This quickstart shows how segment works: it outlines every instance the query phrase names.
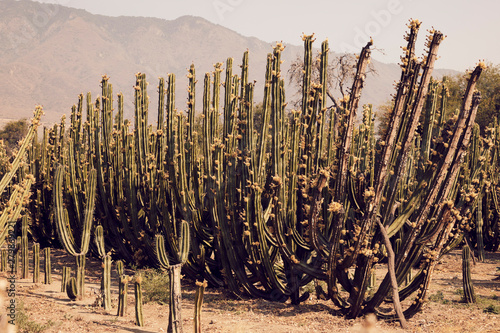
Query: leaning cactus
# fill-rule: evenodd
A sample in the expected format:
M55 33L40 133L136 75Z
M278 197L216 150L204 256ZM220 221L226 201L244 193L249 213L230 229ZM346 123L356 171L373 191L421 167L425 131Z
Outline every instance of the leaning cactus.
M9 200L3 204L3 209L0 215L0 247L3 245L7 238L8 233L11 229L10 225L14 224L18 220L22 210L27 204L30 193L31 187L34 181L33 175L27 173L22 166L25 161L29 147L33 139L36 135L37 131L43 111L41 107L37 106L34 112L34 116L29 127L27 135L23 139L19 148L13 160L7 167L7 171L0 180L0 194L3 194L9 187ZM26 253L27 242L23 242L23 266L22 277L27 278L27 270L24 260L27 259L27 251ZM18 180L16 185L13 180L16 175ZM18 269L16 264L16 274ZM11 243L13 243L13 237Z

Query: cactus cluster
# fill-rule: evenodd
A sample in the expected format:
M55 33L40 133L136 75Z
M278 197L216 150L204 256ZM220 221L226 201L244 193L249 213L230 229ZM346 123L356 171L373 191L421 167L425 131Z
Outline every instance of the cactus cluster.
M304 60L301 108L288 111L281 65L284 47L280 42L268 53L260 124L255 123L254 83L248 81L249 52L243 54L240 74L233 73L233 59L215 64L213 72L203 75L201 125L195 117L196 87L197 79L194 65L190 66L186 113L178 110L175 96L176 75L158 79L157 125L149 125L149 98L145 74L137 73L134 89L134 122L124 119L124 95L115 96L107 75L101 78L101 96L93 101L91 95L80 96L71 113L69 129L63 122L44 132L43 142L33 142L29 165L37 180L31 204L33 236L53 243L57 236L66 250L77 258L77 277L69 279L67 291L71 298L83 294L85 256L89 250L103 259L103 294L108 294L111 254L128 263L153 265L171 270L171 301L169 326L173 331L181 323L178 302L181 266L184 274L215 287L225 287L236 296L242 294L274 301L300 303L310 296L300 288L313 280L326 281L327 289L317 291L328 298L350 319L372 312L388 320L396 317L381 310L395 289L401 301L415 294L415 300L398 315L408 318L421 309L438 258L460 243L473 215L484 223L476 223L474 241L485 246L495 237L498 243L498 224L489 216L498 216L496 192L485 174L496 168L498 132L496 123L486 139L480 139L473 125L480 97L474 88L483 67L478 66L470 73L461 109L451 115L446 110L446 85L431 78L443 34L433 30L427 38L425 56L419 60L415 55L420 21L410 21L391 116L384 137L376 138L372 105L363 106L362 123L355 123L372 47L371 40L360 52L351 88L335 106L327 107L328 41L321 43L318 80L312 78L314 36L304 36ZM123 262L117 261L120 279L118 315L125 313L128 277L123 274ZM390 263L387 275L377 283L373 278L374 267L386 261ZM136 279L136 295L140 300L140 279ZM93 229L96 236L95 246L89 246ZM478 185L486 190L481 196ZM137 324L143 322L138 313Z

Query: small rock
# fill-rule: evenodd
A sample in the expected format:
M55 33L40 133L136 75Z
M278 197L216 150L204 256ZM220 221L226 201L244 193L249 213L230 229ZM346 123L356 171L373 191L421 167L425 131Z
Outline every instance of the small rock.
M208 323L210 324L214 324L217 322L214 320L212 320Z

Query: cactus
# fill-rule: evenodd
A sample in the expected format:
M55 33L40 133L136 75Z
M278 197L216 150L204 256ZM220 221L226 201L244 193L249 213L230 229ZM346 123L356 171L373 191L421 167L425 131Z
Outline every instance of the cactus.
M28 246L28 217L24 216L22 220L22 231L21 246L22 268L22 274L21 278L25 279L28 278L29 267Z
M124 274L124 266L123 261L119 260L116 263L116 268L118 276L119 277Z
M51 260L50 256L51 250L50 252L50 247L46 247L48 248L44 248L44 284L51 284L52 280L51 275Z
M18 276L19 272L19 268L21 259L21 251L22 237L20 236L19 235L16 239L16 248L15 253L14 266L12 269L12 273Z
M66 266L63 266L62 272L61 285L61 292L66 292L66 288L69 280L70 280L71 276L71 268Z
M126 275L121 275L119 278L119 288L118 292L119 294L118 299L117 316L124 317L127 311L128 284L131 279L131 277Z
M482 262L484 262L485 257L485 253L483 237L483 219L482 212L483 208L482 199L482 194L479 194L478 199L477 207L476 228L476 240L478 252L478 260Z
M6 272L8 270L7 267L8 257L7 250L5 249L3 249L0 251L1 255L1 266L0 268L2 272Z
M207 287L207 282L205 281L202 282L196 281L195 305L194 310L194 332L196 333L200 333L202 332L201 325L201 311L202 307L205 288Z
M66 285L66 292L71 301L73 301L77 300L78 296L78 292L77 281L75 277L70 277Z
M468 303L475 303L476 299L472 282L471 278L470 261L470 249L468 245L464 245L462 248L462 271L463 283L464 297L464 301Z
M54 187L53 194L55 217L59 237L61 243L67 252L75 257L77 269L76 273L77 291L79 299L83 299L85 292L85 257L89 248L90 236L90 231L94 216L95 193L96 183L96 170L90 171L88 181L85 190L86 201L85 210L82 215L83 219L82 224L78 226L81 227L81 240L79 245L75 242L71 227L74 223L70 220L68 212L63 205L63 192L62 187L64 172L64 166L59 166L54 177ZM76 216L77 220L81 216Z
M101 225L98 225L95 230L95 240L96 246L98 250L99 255L102 259L102 268L101 289L101 293L103 297L103 306L105 310L111 310L111 265L112 261L110 255L106 253L105 248L103 233L103 229Z
M142 282L142 278L140 275L136 277L134 285L135 297L135 314L136 320L135 324L138 326L142 327L144 326L143 311L142 304L143 306L142 296L142 292L141 288Z
M31 121L27 134L23 139L19 148L11 163L8 163L7 167L0 181L0 194L3 194L8 188L10 193L8 201L2 204L3 209L0 215L0 247L5 243L9 229L8 224L15 223L18 219L29 198L32 184L34 180L33 175L27 173L24 165L30 145L37 132L37 130L43 111L41 107L37 106L34 112L34 116ZM23 251L23 263L22 278L27 278L27 236L23 238L23 247L20 242L17 243ZM17 276L18 264L18 256L16 253L14 272ZM16 180L18 184L13 184ZM17 181L14 177L17 176Z
M39 256L40 248L40 244L38 243L33 243L33 248L32 246L33 252L33 283L39 283L40 263L40 254Z
M7 173L5 173L0 181L0 194L2 194L11 182L13 178L21 164L30 145L34 136L35 136L43 111L41 107L37 106L34 112L34 116L31 121L31 123L26 136L22 141L21 145L14 159L11 164Z
M128 284L132 277L125 275L123 262L119 259L116 263L116 270L117 268L119 286L118 291L118 297L117 316L124 316L126 312L127 306L127 300Z
M410 21L389 127L383 138L377 139L374 132L374 114L371 104L363 107L363 122L357 126L355 119L370 57L371 41L361 50L350 92L328 109L327 103L328 41L322 42L317 79L314 74L313 36L304 36L304 74L302 82L302 106L286 114L285 82L281 70L283 45L279 42L267 57L261 127L255 123L254 84L248 81L249 52L243 54L240 74L234 74L232 57L204 77L201 127L195 130L196 72L193 64L188 73L187 117L176 107L174 74L159 80L157 125L148 125L149 99L145 74L139 72L135 79L135 121L124 120L124 96L118 93L116 109L109 77L101 77L102 96L94 101L88 93L86 121L83 115L85 100L82 94L72 109L70 128L59 125L45 131L43 141L32 146L30 170L37 178L32 227L35 238L52 237L50 219L42 220L53 209L57 233L67 251L78 257L77 277L81 277L94 217L102 225L95 228L98 241L92 251L104 260L103 282L109 279L109 250L127 263L155 265L170 270L172 291L169 321L170 330L180 330L180 272L215 287L226 286L233 295L245 294L274 301L300 303L309 297L300 288L314 279L327 282L327 291L318 290L318 294L325 295L350 319L374 311L380 318L394 319L397 315L381 311L390 294L403 300L418 292L417 299L398 315L402 322L420 310L437 260L465 237L480 245L481 230L485 248L498 247L499 221L497 161L500 132L496 123L488 133L489 139L483 140L473 126L480 96L473 91L482 66L471 72L461 109L450 117L446 109L446 85L430 79L443 35L433 30L426 41L426 54L420 62L415 56L419 21ZM124 313L127 277L123 271L123 262L117 261L120 282L118 314ZM372 280L374 266L387 260L392 264L383 280ZM53 204L46 199L53 185ZM82 278L77 278L81 295Z

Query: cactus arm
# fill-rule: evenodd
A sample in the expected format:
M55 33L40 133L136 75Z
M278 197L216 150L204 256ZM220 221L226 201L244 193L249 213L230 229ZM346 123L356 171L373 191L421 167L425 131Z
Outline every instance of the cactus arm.
M70 230L69 218L67 210L63 206L63 191L62 187L64 172L64 166L59 166L56 170L54 177L53 196L54 213L57 230L58 235L61 243L63 245L67 252L74 256L78 254L75 241Z
M82 236L81 249L80 253L85 255L88 251L90 241L92 224L94 217L95 204L96 192L97 174L95 169L90 171L88 183L87 181L85 192L87 201L85 208L84 220Z
M468 303L476 303L476 298L473 286L471 277L470 260L470 249L468 245L464 245L462 249L462 268L463 282L464 300Z
M165 247L164 237L161 235L156 235L155 240L156 247L155 245L155 247L158 261L159 261L160 266L164 269L168 269L170 266L170 264Z
M66 287L66 291L67 295L72 301L76 300L78 296L76 279L73 277L69 279L67 284Z
M106 255L104 238L103 233L103 227L100 225L98 225L95 229L95 239L94 237L95 244L98 250L99 255L100 257L104 257Z

